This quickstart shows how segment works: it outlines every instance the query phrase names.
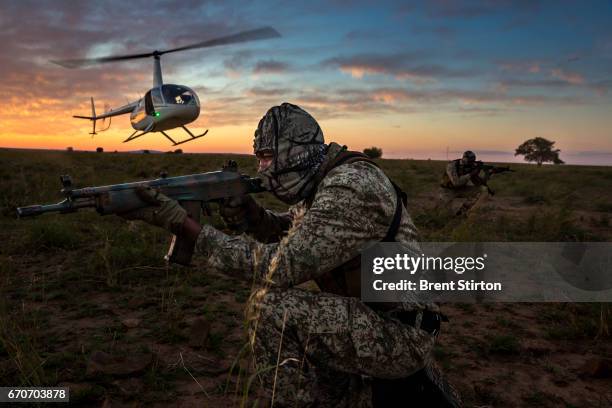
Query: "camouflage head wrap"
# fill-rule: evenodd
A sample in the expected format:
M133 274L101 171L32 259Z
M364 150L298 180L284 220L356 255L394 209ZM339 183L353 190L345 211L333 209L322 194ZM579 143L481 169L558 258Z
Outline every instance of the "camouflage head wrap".
M324 143L323 133L315 119L299 107L288 103L283 103L282 105L272 107L261 120L255 133L254 146L254 154L268 150L274 153L273 165L259 173L263 179L264 186L281 200L290 204L296 203L308 197L312 192L315 185L314 177L325 157L327 147Z

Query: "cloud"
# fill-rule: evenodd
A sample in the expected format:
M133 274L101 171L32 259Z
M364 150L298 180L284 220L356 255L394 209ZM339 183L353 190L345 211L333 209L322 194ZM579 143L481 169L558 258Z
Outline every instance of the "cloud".
M596 81L590 84L589 83L590 88L594 90L599 96L602 96L607 95L608 91L612 88L612 80L599 80L601 81Z
M538 73L541 71L542 61L534 60L499 60L495 62L502 70L509 71L513 71L531 73Z
M554 77L573 85L581 85L585 83L585 79L583 75L573 72L567 72L561 69L552 69L550 74Z
M521 0L517 1L507 0L498 0L494 1L478 0L450 1L448 0L430 0L426 2L412 1L402 2L398 9L399 13L404 14L409 14L420 13L430 18L441 19L471 19L496 14L510 15L514 14L521 15L529 14L534 15L540 8L540 1L528 0Z
M258 61L255 65L253 69L253 74L281 74L286 72L290 70L290 65L285 62L274 60L265 60L263 61Z
M128 4L118 1L102 4L76 1L66 2L10 2L3 5L2 16L0 31L0 99L4 102L0 117L4 133L10 128L13 133L31 134L33 128L43 129L50 135L53 128L63 135L80 131L82 123L72 118L72 114L89 113L89 97L94 95L98 109L106 102L115 108L141 96L152 84L152 60L140 60L100 65L87 68L70 70L53 64L48 60L83 58L110 53L136 53L179 46L240 31L254 26L249 19L224 2L185 0L178 2L133 0ZM171 73L179 67L187 67L191 64L202 65L203 53L196 50L162 57L163 74ZM204 55L225 55L229 67L240 73L252 56L238 48L209 48ZM129 129L128 118L117 118L112 127ZM204 62L223 66L223 58L209 59ZM197 82L188 85L199 87Z
M567 81L556 79L547 79L515 78L511 78L507 79L504 79L499 82L500 89L506 91L512 88L520 87L521 88L566 88L570 85Z
M358 29L353 29L349 31L345 34L345 39L351 42L355 42L372 41L372 40L379 41L386 39L386 35L381 31L371 29L357 28Z
M595 84L588 81L583 74L573 71L568 71L564 68L554 67L555 63L538 60L501 60L495 63L505 72L513 76L511 77L502 78L499 82L500 89L508 89L508 87L532 87L547 88L551 89L556 88L566 88L569 86L582 86L594 90L600 95L604 94L606 90L605 84L599 83ZM570 61L577 61L580 57L571 57ZM520 74L527 74L528 76L523 75L519 77L515 76Z
M336 67L341 71L352 76L359 79L369 75L387 75L392 76L399 80L407 80L420 83L446 78L458 78L467 77L475 75L474 71L463 70L450 68L444 65L422 62L431 58L429 53L422 51L416 51L412 52L381 54L368 53L337 57L327 59L322 62L322 66L332 67Z
M281 96L290 94L292 92L287 88L262 87L254 87L246 90L246 95L253 97L260 97Z
M585 102L578 97L556 96L545 94L516 95L485 91L458 89L449 88L443 89L418 90L407 88L392 88L378 87L369 89L353 88L323 89L309 89L290 94L286 99L299 104L321 117L326 118L361 116L365 113L373 114L400 113L405 114L423 112L444 112L477 115L488 115L520 110L525 107L542 106L556 106L577 105Z
M396 19L374 21L360 26L353 17L370 17L370 8L357 10L350 2L338 4L333 10L344 8L347 16L329 28L329 3L294 5L271 11L266 7L237 7L235 2L183 0L178 3L158 0L102 3L40 1L36 3L25 1L4 3L0 20L0 89L2 134L29 135L35 129L60 141L75 135L87 136L90 123L70 118L72 114L89 113L89 96L95 97L99 110L105 101L116 107L141 96L152 84L151 60L141 60L70 70L48 63L50 59L81 58L94 54L143 52L180 46L250 28L271 21L290 40L285 43L261 42L254 46L221 47L162 56L162 66L167 80L174 80L173 70L178 73L176 81L196 89L202 102L201 118L194 126L255 125L267 108L285 101L301 104L320 119L339 117L370 120L380 115L393 114L393 119L416 113L454 113L476 115L502 114L535 106L552 107L593 103L594 98L581 99L585 89L605 95L612 86L605 71L611 64L600 55L612 56L610 46L562 69L543 57L512 61L520 50L499 48L495 53L507 59L491 69L480 43L469 43L469 52L461 40L485 28L473 25L467 32L459 21L435 21L417 15L411 25L397 25ZM466 19L509 10L508 2L434 3L413 4L409 12L438 17ZM129 119L122 117L112 123L118 134L130 129ZM422 31L422 50L410 48L415 42L412 30ZM438 45L445 34L458 46L444 49ZM536 49L528 55L552 55L556 49ZM322 36L308 34L322 27L330 29Z
M403 102L408 101L412 99L410 93L403 90L397 89L380 89L372 92L371 96L374 101L381 102L388 104L399 102Z

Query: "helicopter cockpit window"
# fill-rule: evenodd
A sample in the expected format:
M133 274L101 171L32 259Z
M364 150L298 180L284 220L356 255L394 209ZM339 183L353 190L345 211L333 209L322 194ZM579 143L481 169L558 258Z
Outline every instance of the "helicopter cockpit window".
M187 88L181 86L175 85L171 85L167 84L162 86L162 91L164 99L167 104L192 105L197 103L195 96L193 92Z

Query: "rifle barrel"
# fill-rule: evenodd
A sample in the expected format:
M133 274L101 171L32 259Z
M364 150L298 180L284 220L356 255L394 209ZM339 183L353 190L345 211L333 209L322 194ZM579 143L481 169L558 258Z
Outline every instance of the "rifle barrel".
M71 207L67 199L59 203L46 205L34 205L23 207L17 207L17 214L20 218L24 217L37 216L49 212L65 212Z

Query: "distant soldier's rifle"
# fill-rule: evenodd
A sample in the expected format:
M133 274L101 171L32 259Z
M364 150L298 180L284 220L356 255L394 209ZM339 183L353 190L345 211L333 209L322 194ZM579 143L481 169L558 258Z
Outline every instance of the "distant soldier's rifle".
M481 161L475 161L473 167L469 170L472 171L476 170L485 172L490 175L495 174L500 174L506 172L516 172L508 166L498 166L488 165ZM472 178L475 184L485 186L489 194L493 196L495 193L488 185L486 180L483 179L477 175Z
M225 198L264 191L260 179L250 177L239 173L235 162L229 162L222 170L196 174L173 177L166 177L162 175L159 179L95 187L88 187L77 189L73 188L71 178L66 175L59 177L64 188L60 191L67 197L57 204L41 205L35 205L17 208L18 217L29 217L49 212L70 213L83 208L94 208L102 215L127 213L150 205L141 199L137 188L148 187L156 189L165 195L178 201L186 210L190 217L199 222L201 209L210 201L219 201ZM168 254L165 256L168 261L189 266L195 243L174 235Z

